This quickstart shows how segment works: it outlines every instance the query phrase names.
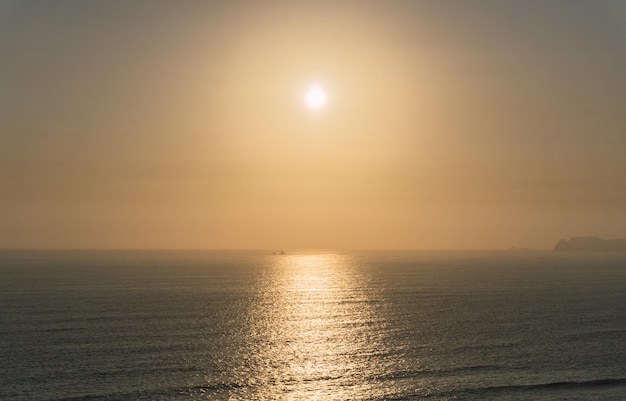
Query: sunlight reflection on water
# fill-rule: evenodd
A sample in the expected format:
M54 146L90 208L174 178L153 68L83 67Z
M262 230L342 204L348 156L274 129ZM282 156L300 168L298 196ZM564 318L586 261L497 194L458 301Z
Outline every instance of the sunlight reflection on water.
M377 299L358 270L354 258L345 255L320 254L278 256L272 259L270 267L259 283L258 300L251 305L246 332L240 334L246 339L234 373L241 385L237 390L230 392L230 400L254 399L340 400L361 398L364 394L381 395L383 388L377 388L375 377L384 374L385 347L381 336L385 322L376 309Z

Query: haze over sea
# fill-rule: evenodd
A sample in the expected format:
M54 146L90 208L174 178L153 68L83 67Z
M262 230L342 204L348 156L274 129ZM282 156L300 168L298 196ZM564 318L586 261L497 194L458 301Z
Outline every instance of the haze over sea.
M266 252L148 251L4 251L0 251L0 400L347 400L625 400L626 392L626 253L557 253L546 251L434 252L307 252L276 255Z

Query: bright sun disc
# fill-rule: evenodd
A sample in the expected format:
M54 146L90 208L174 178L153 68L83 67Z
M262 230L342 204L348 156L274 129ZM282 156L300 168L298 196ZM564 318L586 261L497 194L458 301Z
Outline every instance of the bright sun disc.
M323 89L318 87L314 87L309 89L306 95L306 101L309 107L316 109L321 108L325 104L326 100L326 94Z

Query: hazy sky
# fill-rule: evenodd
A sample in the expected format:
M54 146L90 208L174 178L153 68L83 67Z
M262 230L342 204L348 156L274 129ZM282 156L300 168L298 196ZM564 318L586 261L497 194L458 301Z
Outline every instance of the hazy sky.
M127 248L463 248L552 247L559 238L580 235L626 238L626 2L618 0L420 1L245 2L229 1L0 1L0 247ZM303 101L307 87L315 82L327 89L328 103L320 110L310 110Z

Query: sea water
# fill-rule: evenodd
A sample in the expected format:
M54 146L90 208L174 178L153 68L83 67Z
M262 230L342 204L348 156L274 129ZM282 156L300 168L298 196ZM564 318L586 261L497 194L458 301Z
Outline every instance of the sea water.
M0 400L540 400L626 400L626 254L534 252L296 252L284 255L258 252L17 251L0 251Z

